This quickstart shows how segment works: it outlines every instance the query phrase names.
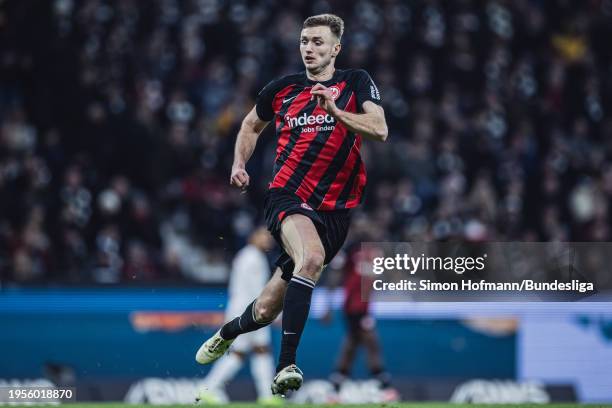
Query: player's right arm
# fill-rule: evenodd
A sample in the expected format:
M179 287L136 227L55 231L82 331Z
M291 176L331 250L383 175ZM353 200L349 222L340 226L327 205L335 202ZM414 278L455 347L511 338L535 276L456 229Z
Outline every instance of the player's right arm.
M249 184L249 176L246 170L246 164L253 153L260 134L269 122L261 119L258 115L255 106L246 116L242 122L236 141L234 153L234 159L231 172L230 184L240 188L245 189Z

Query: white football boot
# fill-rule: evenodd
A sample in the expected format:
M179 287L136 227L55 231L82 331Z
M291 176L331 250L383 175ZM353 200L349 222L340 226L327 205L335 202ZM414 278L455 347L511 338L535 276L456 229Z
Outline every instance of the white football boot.
M203 364L208 364L213 362L225 354L235 339L227 340L223 339L220 334L220 329L214 335L204 342L197 352L195 358L198 363Z
M298 390L301 386L303 382L303 373L295 364L291 364L280 371L275 376L271 386L272 394L277 395L279 394L285 396L288 390Z

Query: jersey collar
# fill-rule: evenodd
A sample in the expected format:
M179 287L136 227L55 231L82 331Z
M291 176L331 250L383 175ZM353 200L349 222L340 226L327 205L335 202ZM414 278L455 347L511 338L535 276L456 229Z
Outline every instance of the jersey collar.
M339 69L335 69L331 79L322 82L309 79L307 76L306 71L303 71L304 76L306 80L307 85L316 85L314 84L320 83L325 86L327 86L336 83L339 75L340 74L340 70Z

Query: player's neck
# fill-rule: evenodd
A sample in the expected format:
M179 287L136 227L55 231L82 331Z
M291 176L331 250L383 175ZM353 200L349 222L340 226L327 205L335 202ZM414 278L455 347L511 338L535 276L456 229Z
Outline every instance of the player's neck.
M306 74L308 79L314 81L323 82L332 79L333 75L335 71L335 67L331 64L326 67L320 72L314 73L310 71L306 70Z

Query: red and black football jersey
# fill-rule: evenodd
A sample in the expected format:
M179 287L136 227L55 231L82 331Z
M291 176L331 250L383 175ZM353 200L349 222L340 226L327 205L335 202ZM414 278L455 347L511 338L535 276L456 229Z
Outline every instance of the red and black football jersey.
M326 211L356 207L361 201L366 180L366 171L360 155L361 136L351 132L343 125L317 105L316 99L311 101L310 89L319 82L307 79L305 71L297 74L289 75L269 83L258 95L256 109L259 118L265 121L273 121L278 139L272 180L268 188L282 188L294 193L314 209ZM355 113L363 113L362 104L368 100L380 105L380 93L367 72L363 70L336 70L331 79L320 83L329 88L334 96L336 105L342 110Z

